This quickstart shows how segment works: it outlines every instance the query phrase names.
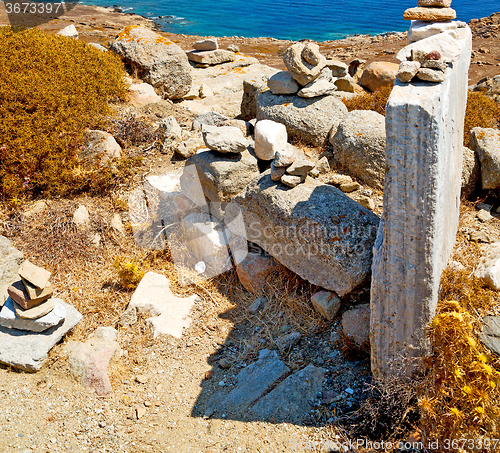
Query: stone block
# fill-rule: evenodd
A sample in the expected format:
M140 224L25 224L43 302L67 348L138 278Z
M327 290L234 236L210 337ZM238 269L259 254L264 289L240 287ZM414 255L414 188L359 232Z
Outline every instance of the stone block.
M38 371L43 365L46 359L48 353L52 347L60 341L63 336L75 327L83 316L72 306L62 301L60 301L66 312L66 317L63 323L49 329L41 333L30 332L0 327L0 363L27 371Z
M50 272L46 270L31 263L29 260L25 260L21 266L18 271L19 276L28 281L38 288L43 290L47 285L51 276Z
M276 151L286 150L288 137L285 125L269 120L257 121L255 128L255 153L258 158L264 160L270 160L274 159Z
M310 402L315 400L322 388L327 370L310 365L301 370L297 371L282 382L273 390L258 401L250 410L250 415L260 420L271 420L276 423L284 422L291 423L302 423L310 418Z
M406 84L396 81L386 108L386 160L387 168L384 191L384 212L374 251L371 293L371 361L374 378L382 380L399 375L411 375L419 362L415 359L426 355L431 351L425 328L435 315L441 274L447 263L455 242L459 216L463 146L463 125L467 96L468 74L472 42L470 28L457 29L457 39L445 32L417 42L400 51L400 55L407 55L417 46L428 52L435 50L447 52L449 56L454 55L453 68L442 84Z
M476 152L480 161L481 180L483 189L495 189L500 187L500 130L489 128L474 127L470 132L470 141L472 150Z
M21 330L40 333L58 325L63 322L66 316L66 310L60 299L54 299L54 303L55 305L53 310L39 318L33 319L19 317L16 313L13 300L9 297L0 312L0 326L5 328Z
M327 291L319 291L311 296L311 301L314 307L322 316L328 320L333 320L336 316L340 308L341 302L340 298L334 293Z

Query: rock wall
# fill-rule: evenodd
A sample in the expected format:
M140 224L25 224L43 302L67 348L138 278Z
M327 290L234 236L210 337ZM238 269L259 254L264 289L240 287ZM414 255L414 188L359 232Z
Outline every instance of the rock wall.
M425 333L425 327L435 315L440 279L454 245L458 222L460 196L463 138L463 124L467 95L467 84L471 50L471 32L467 26L453 34L442 33L448 42L452 38L454 47L459 49L459 56L455 58L444 82L436 84L427 82L403 83L397 81L386 108L386 131L387 135L386 156L387 169L384 194L384 212L374 250L374 255L371 296L371 350L372 371L377 380L394 376L411 374L419 362L413 359L425 355L430 349ZM426 50L426 39L413 44Z

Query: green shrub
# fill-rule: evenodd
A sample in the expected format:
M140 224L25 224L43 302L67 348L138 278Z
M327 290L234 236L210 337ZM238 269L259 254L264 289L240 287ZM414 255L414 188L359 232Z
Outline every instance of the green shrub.
M59 195L80 189L92 184L102 187L110 176L110 169L102 171L78 167L77 155L82 142L84 129L99 127L105 116L111 113L108 101L126 99L126 87L123 80L123 66L118 57L110 53L102 52L83 42L56 35L48 35L37 29L15 30L9 27L0 27L0 197L11 202L38 194Z

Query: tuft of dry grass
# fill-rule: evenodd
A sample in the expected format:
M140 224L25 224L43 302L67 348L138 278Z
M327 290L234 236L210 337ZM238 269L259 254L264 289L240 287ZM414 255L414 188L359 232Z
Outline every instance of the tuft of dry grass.
M496 128L500 127L500 105L491 98L483 93L468 91L467 104L464 125L464 146L470 146L469 133L471 129L475 127L490 128Z
M385 86L371 93L365 93L348 99L343 97L342 101L346 106L349 112L355 110L372 110L385 116L385 110L388 99L392 90L393 86Z

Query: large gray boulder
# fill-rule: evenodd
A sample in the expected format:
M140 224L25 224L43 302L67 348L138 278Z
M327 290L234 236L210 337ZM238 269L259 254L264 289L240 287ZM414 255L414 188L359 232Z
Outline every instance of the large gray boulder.
M333 147L334 158L348 174L358 178L366 184L377 189L383 189L385 170L385 151L386 137L384 116L374 111L366 110L355 110L348 113L338 127L335 134L330 136L330 142Z
M19 268L24 260L22 252L15 248L10 240L3 236L0 236L0 307L2 307L7 299L8 298L7 289L10 285L19 279L18 272Z
M348 112L346 107L336 96L326 96L314 98L304 98L292 95L275 95L269 90L257 94L257 120L269 119L284 124L287 128L289 136L301 140L305 143L315 146L322 146L327 139L330 131L335 130Z
M481 177L483 189L495 189L500 187L500 130L489 128L485 128L475 127L470 132L470 141L471 147L478 155L481 165Z
M192 83L191 67L185 52L174 43L151 30L144 27L129 26L122 30L112 44L111 49L123 58L126 64L134 70L140 78L154 87L162 94L164 98L175 99L181 98L190 91Z
M309 178L303 183L291 189L278 182L273 182L269 170L250 183L226 208L226 221L233 235L242 237L242 232L231 226L231 219L242 213L245 225L247 239L259 245L282 264L313 284L335 292L340 296L347 294L367 280L371 272L372 250L377 231L379 220L375 214L349 198L333 186L318 183Z
M215 151L203 149L186 161L186 165L195 165L205 197L211 202L229 202L236 195L241 192L250 181L259 175L257 160L247 149L240 154L221 154ZM189 189L190 181L182 175L180 180L182 188L186 187L185 193L189 193Z

